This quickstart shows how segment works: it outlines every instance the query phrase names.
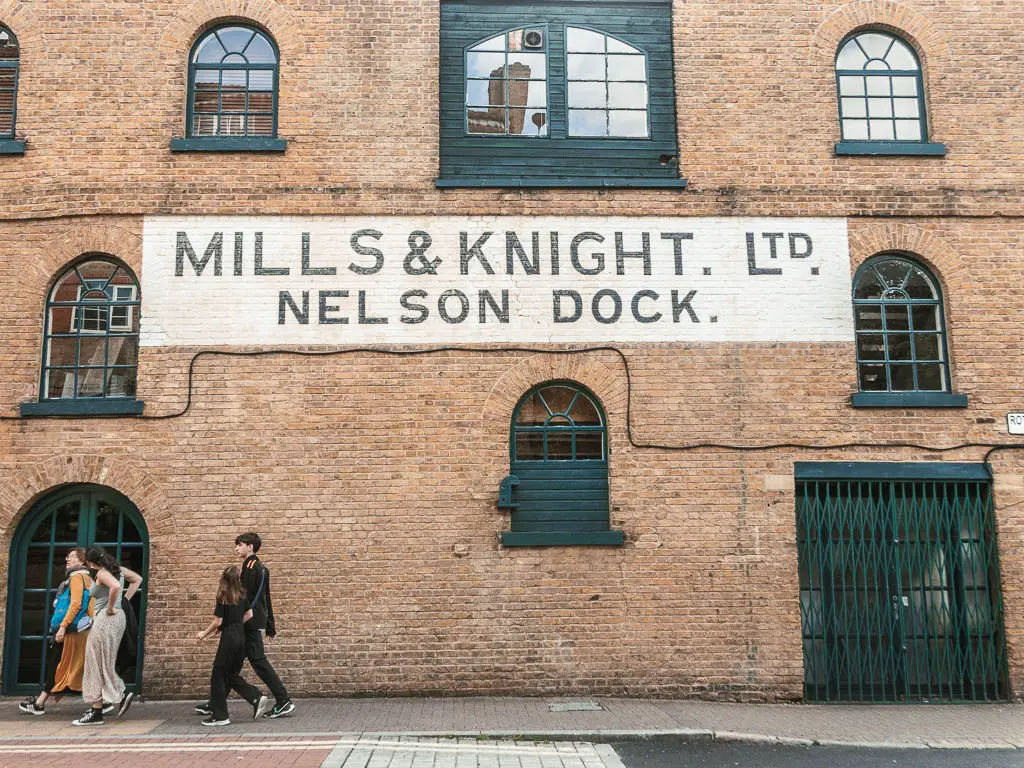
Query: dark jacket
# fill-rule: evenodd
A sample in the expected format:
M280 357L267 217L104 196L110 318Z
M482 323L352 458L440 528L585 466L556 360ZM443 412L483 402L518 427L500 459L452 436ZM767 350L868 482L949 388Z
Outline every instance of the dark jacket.
M276 627L273 614L270 590L270 570L253 554L243 562L241 570L241 582L246 591L246 599L250 604L254 615L246 625L246 629L265 629L267 635L272 637L276 635Z

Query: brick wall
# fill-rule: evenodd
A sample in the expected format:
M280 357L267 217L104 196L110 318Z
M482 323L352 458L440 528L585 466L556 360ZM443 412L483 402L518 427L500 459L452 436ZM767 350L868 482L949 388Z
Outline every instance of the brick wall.
M270 654L295 694L591 692L767 699L799 698L802 676L792 477L794 460L981 460L984 448L937 455L915 450L682 452L633 448L626 437L627 401L638 443L906 441L937 445L1005 440L1005 413L1020 409L1024 299L1021 138L1024 10L997 2L676 2L675 17L677 111L684 191L437 190L437 3L424 2L111 2L54 3L0 0L0 23L11 25L23 47L18 130L29 146L25 157L0 157L0 415L37 396L44 295L61 267L85 252L111 253L141 274L143 215L263 214L604 216L789 215L849 217L851 270L879 250L912 252L935 270L943 285L954 387L971 398L967 410L853 410L848 399L856 387L853 342L623 344L632 374L630 395L616 354L561 355L478 351L399 359L366 353L326 358L204 358L198 362L190 412L172 420L17 420L0 422L0 549L7 553L16 525L33 501L63 482L96 482L122 490L144 513L152 543L145 681L151 695L202 695L213 649L194 646L236 532L255 527L264 537L281 634ZM563 376L588 385L605 405L610 427L612 525L627 533L622 549L501 549L497 537L509 519L495 508L497 483L508 472L508 424L517 397L532 385ZM171 154L167 143L183 133L186 56L199 30L228 17L264 23L282 50L280 134L290 141L285 155ZM933 138L950 146L946 158L839 158L831 150L838 136L831 58L839 38L869 22L892 26L921 47ZM1024 454L1004 452L992 458L1012 688L1024 691L1024 513ZM183 408L191 347L146 347L140 356L139 393L150 416Z

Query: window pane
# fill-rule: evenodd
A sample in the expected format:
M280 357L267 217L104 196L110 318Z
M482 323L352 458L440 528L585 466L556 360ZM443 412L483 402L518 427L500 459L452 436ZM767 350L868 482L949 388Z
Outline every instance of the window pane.
M523 49L524 29L514 31L507 33L508 51L519 51Z
M884 287L875 269L868 267L861 272L855 291L855 299L880 299L884 291Z
M467 80L467 87L466 100L468 106L505 106L505 80Z
M911 118L918 118L918 107L919 103L917 98L901 98L894 101L894 114L896 117Z
M222 72L222 88L226 91L237 89L245 89L247 82L247 74L245 70L226 70Z
M504 77L505 68L505 55L501 53L468 53L466 63L467 77L485 78L492 77Z
M234 53L241 52L248 44L255 34L254 30L242 27L229 27L218 30L216 33L223 45L229 53Z
M609 55L608 60L608 79L612 81L646 81L646 70L644 57L635 55Z
M0 111L8 112L13 110L14 102L14 95L13 91L8 91L0 90Z
M218 118L214 115L193 115L192 136L211 136L216 135L219 123Z
M639 109L647 109L647 85L643 83L609 83L608 88L608 106L612 108Z
M605 57L600 55L578 54L568 54L567 59L567 77L571 80L605 80Z
M247 100L245 91L227 91L222 94L221 107L222 111L235 112L241 112L245 111Z
M868 101L868 107L869 117L875 118L892 117L892 103L890 99L886 98L870 98Z
M250 92L248 98L248 108L250 112L265 112L272 113L273 109L273 97L272 93L266 92Z
M577 390L566 386L551 386L543 388L540 392L540 396L547 405L552 414L565 414L577 396Z
M915 389L914 378L914 365L890 365L891 387L892 391L912 391Z
M196 51L193 61L197 63L219 63L226 52L218 39L213 34L209 34L200 44Z
M195 112L208 113L214 113L218 111L219 103L219 91L215 90L211 91L207 90L195 90L194 95L193 108Z
M80 340L80 345L78 365L99 366L104 365L106 344L106 335L100 335L98 336L83 336Z
M51 338L47 346L48 352L48 357L47 364L50 366L72 366L76 365L76 355L78 339L74 338Z
M137 365L138 359L138 338L133 336L113 336L109 338L108 364L114 366L133 366Z
M916 120L911 121L905 120L896 121L896 139L904 141L922 141L920 121Z
M516 83L519 88L527 88L526 106L537 107L547 107L547 83L543 81L535 81L528 83Z
M931 360L940 361L939 346L939 338L937 334L915 334L914 339L916 359L926 361Z
M867 120L849 120L845 119L842 121L843 127L843 138L846 140L868 140Z
M909 334L890 334L887 336L889 360L908 360L912 359L912 355L911 338Z
M917 366L918 384L918 389L926 391L946 391L943 366L938 363L929 363Z
M871 76L866 78L866 88L868 96L887 96L891 95L891 81L889 77L885 76Z
M547 134L547 119L545 110L518 108L510 108L508 112L509 130L509 135L536 136L542 136Z
M560 430L556 431L550 430L547 433L547 460L572 460L572 432L568 430Z
M844 118L863 118L867 116L867 111L866 100L862 98L844 98L841 100L842 114Z
M917 77L893 77L891 80L893 94L897 96L917 96Z
M576 456L577 460L598 460L603 459L603 435L600 433L581 433L577 432L575 436L576 442Z
M884 365L876 365L878 364L866 365L859 365L860 385L861 391L887 391L887 383Z
M864 54L857 45L855 40L851 39L842 48L837 58L836 64L836 68L842 70L857 70L862 69L867 60Z
M857 352L859 360L871 361L878 360L880 361L885 359L884 337L882 335L868 334L859 334L857 337Z
M590 136L599 137L608 135L607 120L607 113L603 111L568 110L569 122L569 135L574 136Z
M518 413L516 423L518 425L541 426L545 424L549 416L548 410L538 393L534 392L530 396L520 407Z
M900 40L895 40L886 58L886 61L892 69L901 70L917 70L918 66L916 58L909 47Z
M627 44L612 37L608 37L607 40L608 53L642 53L641 51L633 46Z
M546 79L546 54L532 54L518 53L508 55L508 78L513 79Z
M883 59L886 55L894 41L891 36L880 33L873 32L869 32L858 35L856 39L867 56L873 59Z
M249 89L259 91L273 91L273 72L266 70L249 70Z
M901 261L893 260L887 260L876 263L875 270L882 278L886 286L894 288L898 288L902 287L904 282L907 277L910 270L909 265Z
M869 130L871 140L894 140L894 128L892 120L869 120Z
M609 116L609 127L608 131L610 136L629 137L647 137L647 111L610 111Z
M601 425L601 419L595 406L591 400L581 392L573 405L570 417L576 426L597 426Z
M877 306L858 306L855 313L857 330L882 330L882 316L881 307Z
M522 81L509 81L507 84L507 89L509 100L509 106L514 106L521 107L526 105L528 92L530 87L533 83Z
M55 334L64 334L72 332L72 321L74 314L74 309L71 307L58 307L50 308L50 321L49 332Z
M606 82L570 82L568 84L568 106L577 108L590 107L605 108L606 104Z
M919 268L915 267L911 269L906 281L905 289L910 297L914 299L933 299L937 298L937 294L928 275L927 275Z
M505 35L501 34L484 41L472 47L470 50L475 51L505 51Z
M605 36L601 34L588 30L572 27L567 28L566 48L568 52L594 52L605 53Z
M137 385L137 369L133 367L129 368L116 368L112 370L108 370L108 396L118 397L120 396L135 397Z
M861 96L865 94L865 87L864 78L859 76L841 76L839 79L839 91L841 96Z
M894 331L909 330L909 315L907 306L896 306L887 304L885 307L885 326L887 331Z
M244 53L245 57L252 63L270 64L277 63L277 58L269 41L262 34L257 34L249 44Z
M930 306L926 307L915 307L912 309L914 329L919 331L924 330L936 330L939 328L938 321L938 306Z
M505 110L501 108L494 108L486 110L469 109L467 113L467 124L469 133L482 134L502 134L506 133L505 116Z
M102 397L104 393L104 373L102 369L92 369L84 370L80 369L78 379L78 389L77 396L81 398Z

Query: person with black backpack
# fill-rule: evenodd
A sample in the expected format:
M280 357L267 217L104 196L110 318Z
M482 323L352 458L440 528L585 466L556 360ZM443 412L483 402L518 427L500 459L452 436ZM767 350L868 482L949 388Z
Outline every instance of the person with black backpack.
M256 532L247 532L237 536L235 540L235 551L242 561L241 572L241 581L252 611L252 617L244 624L245 648L246 657L259 678L265 683L275 699L275 704L265 716L272 719L290 714L296 709L284 685L266 656L264 646L264 633L270 641L277 635L270 590L270 571L255 554L261 549L261 538ZM208 701L196 706L194 710L197 714L213 716L212 704Z

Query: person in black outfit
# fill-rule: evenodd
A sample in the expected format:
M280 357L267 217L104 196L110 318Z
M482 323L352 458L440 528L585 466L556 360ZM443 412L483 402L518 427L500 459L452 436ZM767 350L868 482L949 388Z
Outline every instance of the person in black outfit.
M257 675L267 686L275 699L275 706L266 714L267 718L276 718L292 713L295 707L284 685L266 656L264 648L264 632L271 641L276 635L276 627L273 614L270 586L270 571L256 555L262 545L258 533L248 532L236 536L235 551L242 561L241 572L241 583L246 592L253 616L244 624L245 644L245 654ZM211 702L195 706L195 712L205 715L212 714Z
M196 640L200 642L220 630L220 639L211 675L210 700L211 713L201 724L208 726L224 726L230 724L227 707L228 688L234 690L252 705L254 720L262 717L270 707L270 700L239 675L246 657L244 623L252 617L253 612L245 599L245 591L242 586L238 566L231 566L223 572L218 589L214 619L206 629L197 633Z

